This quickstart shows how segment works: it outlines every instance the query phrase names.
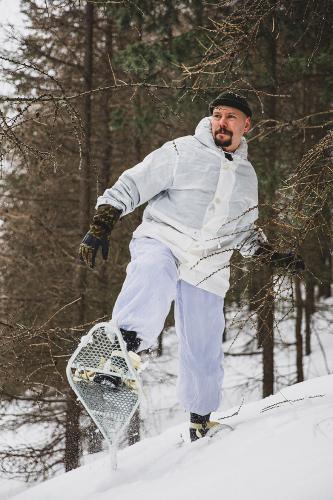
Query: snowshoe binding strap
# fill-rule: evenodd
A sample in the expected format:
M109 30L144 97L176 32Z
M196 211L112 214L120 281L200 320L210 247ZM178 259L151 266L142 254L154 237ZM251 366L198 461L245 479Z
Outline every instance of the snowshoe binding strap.
M190 422L190 438L192 442L204 437L205 437L210 430L216 430L222 425L218 422L214 421L207 421L209 422L202 423L198 423Z

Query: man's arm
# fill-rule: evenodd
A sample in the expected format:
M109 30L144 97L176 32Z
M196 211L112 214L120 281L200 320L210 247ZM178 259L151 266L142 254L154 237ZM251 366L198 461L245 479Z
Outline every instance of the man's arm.
M243 257L256 257L261 259L264 263L268 264L275 269L285 269L292 273L296 273L305 269L305 265L301 256L291 250L283 252L277 252L268 241L263 231L254 224L249 230L248 235L237 248L239 250Z
M107 260L109 248L110 235L114 226L120 217L131 212L138 206L149 200L172 185L177 158L176 150L168 142L166 144L146 157L143 161L134 167L125 171L111 189L106 190L103 195L98 198L96 206L96 212L94 216L93 221L79 248L80 261L94 268L97 252L101 247L103 260Z
M97 200L96 209L101 205L110 204L122 212L121 217L131 212L137 207L148 201L161 192L169 188L173 184L174 172L178 155L171 142L166 144L149 154L143 161L132 168L125 171L114 185L103 193Z
M269 264L275 269L286 270L292 274L306 270L305 269L305 264L302 257L298 254L291 250L286 251L282 252L275 251L273 247L268 243L264 243L257 248L259 249L255 252L255 256L261 258L264 262Z

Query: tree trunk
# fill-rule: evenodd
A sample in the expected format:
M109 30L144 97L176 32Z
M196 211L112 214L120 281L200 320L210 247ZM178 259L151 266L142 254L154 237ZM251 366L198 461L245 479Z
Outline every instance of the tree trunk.
M98 171L98 194L102 194L110 185L110 181L112 165L112 158L113 150L111 126L111 91L104 91L101 97L102 105L100 120L102 125L100 137L102 154L101 162ZM109 276L109 262L101 261L99 264L98 270L99 274L99 283L101 291L101 311L102 315L111 316L111 307L109 285L110 281ZM105 30L105 49L106 55L105 59L106 75L111 73L110 62L112 65L112 58L113 26L110 12L107 16Z
M266 267L263 271L264 285L263 295L260 306L258 318L258 334L263 350L263 398L273 394L274 390L274 303L273 274L270 267ZM268 69L271 82L270 90L273 96L279 93L278 71L278 39L275 32L271 29L271 25L267 25L267 50L270 56L268 63ZM275 197L276 185L276 173L279 164L278 155L277 138L270 145L270 165L273 170L268 180L266 197L267 208L266 212L270 220L276 218L272 208ZM274 97L269 97L267 101L270 119L278 119L276 100ZM273 231L271 228L266 235L270 242L273 238ZM272 16L276 14L273 11ZM263 292L260 292L261 297Z
M311 323L312 315L315 309L314 294L314 284L312 276L307 276L305 281L306 287L306 297L304 306L305 310L305 355L311 355Z
M79 216L79 227L82 237L89 226L90 218L90 192L91 172L90 161L91 139L91 95L87 93L84 98L83 112L84 128L82 165L80 173ZM80 410L73 395L70 393L67 405L66 431L65 452L64 460L66 472L79 467L80 445L80 433L79 422ZM86 25L86 32L84 62L84 90L88 92L92 90L93 52L93 40L94 6L91 2L87 2L85 15ZM87 279L87 268L82 265L77 267L77 273L75 279L75 287L78 295L82 299L78 303L76 310L76 316L74 319L76 324L83 324L85 321L85 311L86 307L85 298Z
M134 414L131 420L128 430L128 444L131 445L135 444L135 443L140 441L140 415L139 408Z
M67 395L66 417L65 438L65 455L64 460L65 468L66 472L76 468L79 466L80 448L81 437L79 421L80 417L80 408L76 399L76 397L72 392Z
M224 304L223 310L224 320L225 324L222 336L222 341L223 343L227 341L227 322L226 317L225 306Z
M258 309L258 331L259 343L262 347L263 353L263 398L273 394L274 390L274 321L274 303L273 278L271 270L267 268L264 273L265 279L265 286L262 290L262 296L261 303Z
M295 327L296 337L296 358L297 378L297 382L301 382L304 380L303 365L303 348L302 327L302 323L303 303L301 293L300 279L297 277L294 278L295 286L296 312L296 323Z
M323 208L321 215L322 221L324 222L324 226L322 223L319 231L320 245L319 251L320 253L320 281L318 293L319 297L327 298L331 297L332 267L332 259L331 254L332 242L330 237L331 233L330 229L332 222L331 210L327 202Z
M100 118L102 126L101 135L101 140L102 158L98 174L99 179L98 194L102 194L109 186L112 163L113 146L112 142L111 121L111 114L110 109L112 90L103 92L101 97L102 103L101 116ZM105 64L107 69L106 74L111 74L110 62L112 65L113 49L112 45L113 43L113 27L111 15L108 13L105 29L105 53L106 51Z
M158 339L158 345L156 351L156 353L157 357L161 357L163 354L163 337L164 331L162 331L159 336Z
M97 453L101 451L102 451L103 447L102 445L103 441L103 437L93 421L92 420L90 425L89 425L87 434L88 436L88 453L91 454Z

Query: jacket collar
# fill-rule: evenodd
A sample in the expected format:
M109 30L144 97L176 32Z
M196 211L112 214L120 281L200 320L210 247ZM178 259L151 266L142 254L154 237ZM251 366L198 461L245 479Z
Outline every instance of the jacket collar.
M211 117L204 117L199 123L196 127L194 137L217 154L218 152L220 156L222 151L223 152L222 148L217 146L214 141L212 134L211 127ZM243 159L247 159L247 154L248 150L247 141L243 135L240 145L232 155L236 157L238 156Z

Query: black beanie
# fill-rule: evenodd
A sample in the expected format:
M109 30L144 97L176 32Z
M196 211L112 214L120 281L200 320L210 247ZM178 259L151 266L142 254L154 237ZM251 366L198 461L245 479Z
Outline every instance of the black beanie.
M242 96L238 94L232 93L224 93L220 95L212 101L209 105L209 111L211 115L215 107L223 105L233 107L240 110L244 113L249 117L252 117L252 112L246 99Z

